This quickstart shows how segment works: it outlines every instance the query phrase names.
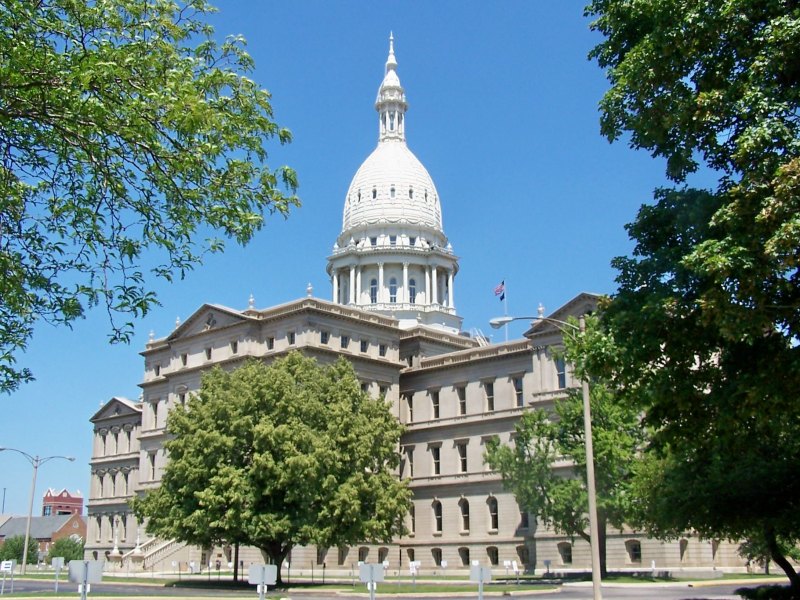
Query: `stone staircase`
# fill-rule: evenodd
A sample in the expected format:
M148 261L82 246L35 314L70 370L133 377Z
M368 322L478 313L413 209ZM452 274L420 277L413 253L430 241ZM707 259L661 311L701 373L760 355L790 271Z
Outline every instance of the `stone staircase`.
M162 540L158 538L152 538L139 546L138 549L131 550L125 553L122 557L123 562L129 561L134 564L140 563L140 568L144 570L153 568L170 556L185 547L186 543L175 540Z

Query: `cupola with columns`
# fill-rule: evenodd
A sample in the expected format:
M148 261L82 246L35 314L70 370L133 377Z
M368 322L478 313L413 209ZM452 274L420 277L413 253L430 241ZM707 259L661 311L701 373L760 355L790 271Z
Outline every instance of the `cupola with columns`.
M332 279L333 301L397 317L403 329L423 325L458 332L462 321L455 312L454 295L454 278L458 271L458 261L443 231L439 196L433 181L425 168L406 145L406 96L398 76L392 36L389 36L389 54L376 102L379 130L378 145L362 164L351 181L344 204L342 230L328 259L327 271Z

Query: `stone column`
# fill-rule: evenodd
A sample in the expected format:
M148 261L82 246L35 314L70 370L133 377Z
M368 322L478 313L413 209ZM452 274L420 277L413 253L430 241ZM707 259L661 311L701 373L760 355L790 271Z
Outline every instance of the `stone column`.
M377 264L379 268L378 286L378 290L377 299L378 303L383 303L385 294L384 293L384 264L385 263L381 262Z
M409 263L404 261L403 266L403 289L402 302L406 304L410 303L409 294L409 284L408 269Z
M430 267L425 267L425 303L430 305L432 301L431 286L430 271Z
M454 269L448 270L448 282L449 296L448 300L449 300L448 306L451 308L455 308L454 301Z
M349 300L348 304L353 305L355 302L355 274L356 270L355 265L351 265L350 269L349 286Z

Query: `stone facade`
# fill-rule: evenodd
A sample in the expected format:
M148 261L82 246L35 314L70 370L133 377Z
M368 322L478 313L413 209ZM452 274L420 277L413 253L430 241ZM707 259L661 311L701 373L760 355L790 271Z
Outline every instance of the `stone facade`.
M86 556L107 556L121 567L168 570L191 563L198 566L233 561L232 548L197 549L169 540L149 539L126 507L129 499L159 485L165 462L166 415L199 389L202 371L214 365L233 370L249 357L269 362L295 349L326 364L343 355L352 362L366 392L389 401L396 417L407 427L398 449L402 458L398 476L407 480L413 493L413 509L406 519L409 533L389 545L342 548L295 548L285 568L288 575L308 576L314 573L351 574L359 561L386 562L391 572L406 572L411 561L420 561L422 575L451 571L466 572L473 560L502 569L565 571L590 567L589 544L553 533L523 511L483 460L487 440L511 441L517 418L527 410L550 410L577 381L551 350L562 343L560 330L540 321L522 339L496 345L462 334L454 300L454 284L459 262L443 232L440 199L430 176L406 146L405 95L396 72L397 65L392 47L378 95L379 145L356 173L345 200L342 228L327 263L333 290L331 301L308 296L283 305L257 310L253 297L243 311L206 303L164 339L151 339L142 353L145 367L141 401L113 398L91 418L95 431ZM608 564L611 569L718 567L741 567L733 545L699 541L691 536L670 545L651 540L633 530L608 532ZM597 296L582 293L549 316L561 320L594 310ZM253 549L241 549L240 559L245 565L263 559ZM570 470L565 462L553 468Z

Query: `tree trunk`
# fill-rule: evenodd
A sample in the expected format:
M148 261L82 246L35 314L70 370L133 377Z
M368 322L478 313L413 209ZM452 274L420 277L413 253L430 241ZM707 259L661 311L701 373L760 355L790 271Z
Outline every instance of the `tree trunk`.
M796 593L800 593L800 575L796 572L780 549L778 545L774 529L771 527L767 527L764 534L766 543L770 553L770 558L785 572L791 583L791 587Z
M276 586L281 587L283 584L281 570L282 564L291 549L289 545L284 546L279 542L272 542L263 547L259 548L261 552L266 564L273 564L277 565L277 571Z
M607 551L606 547L607 533L607 520L603 511L598 511L597 520L598 518L598 541L599 555L601 579L606 579L608 574L607 569Z

